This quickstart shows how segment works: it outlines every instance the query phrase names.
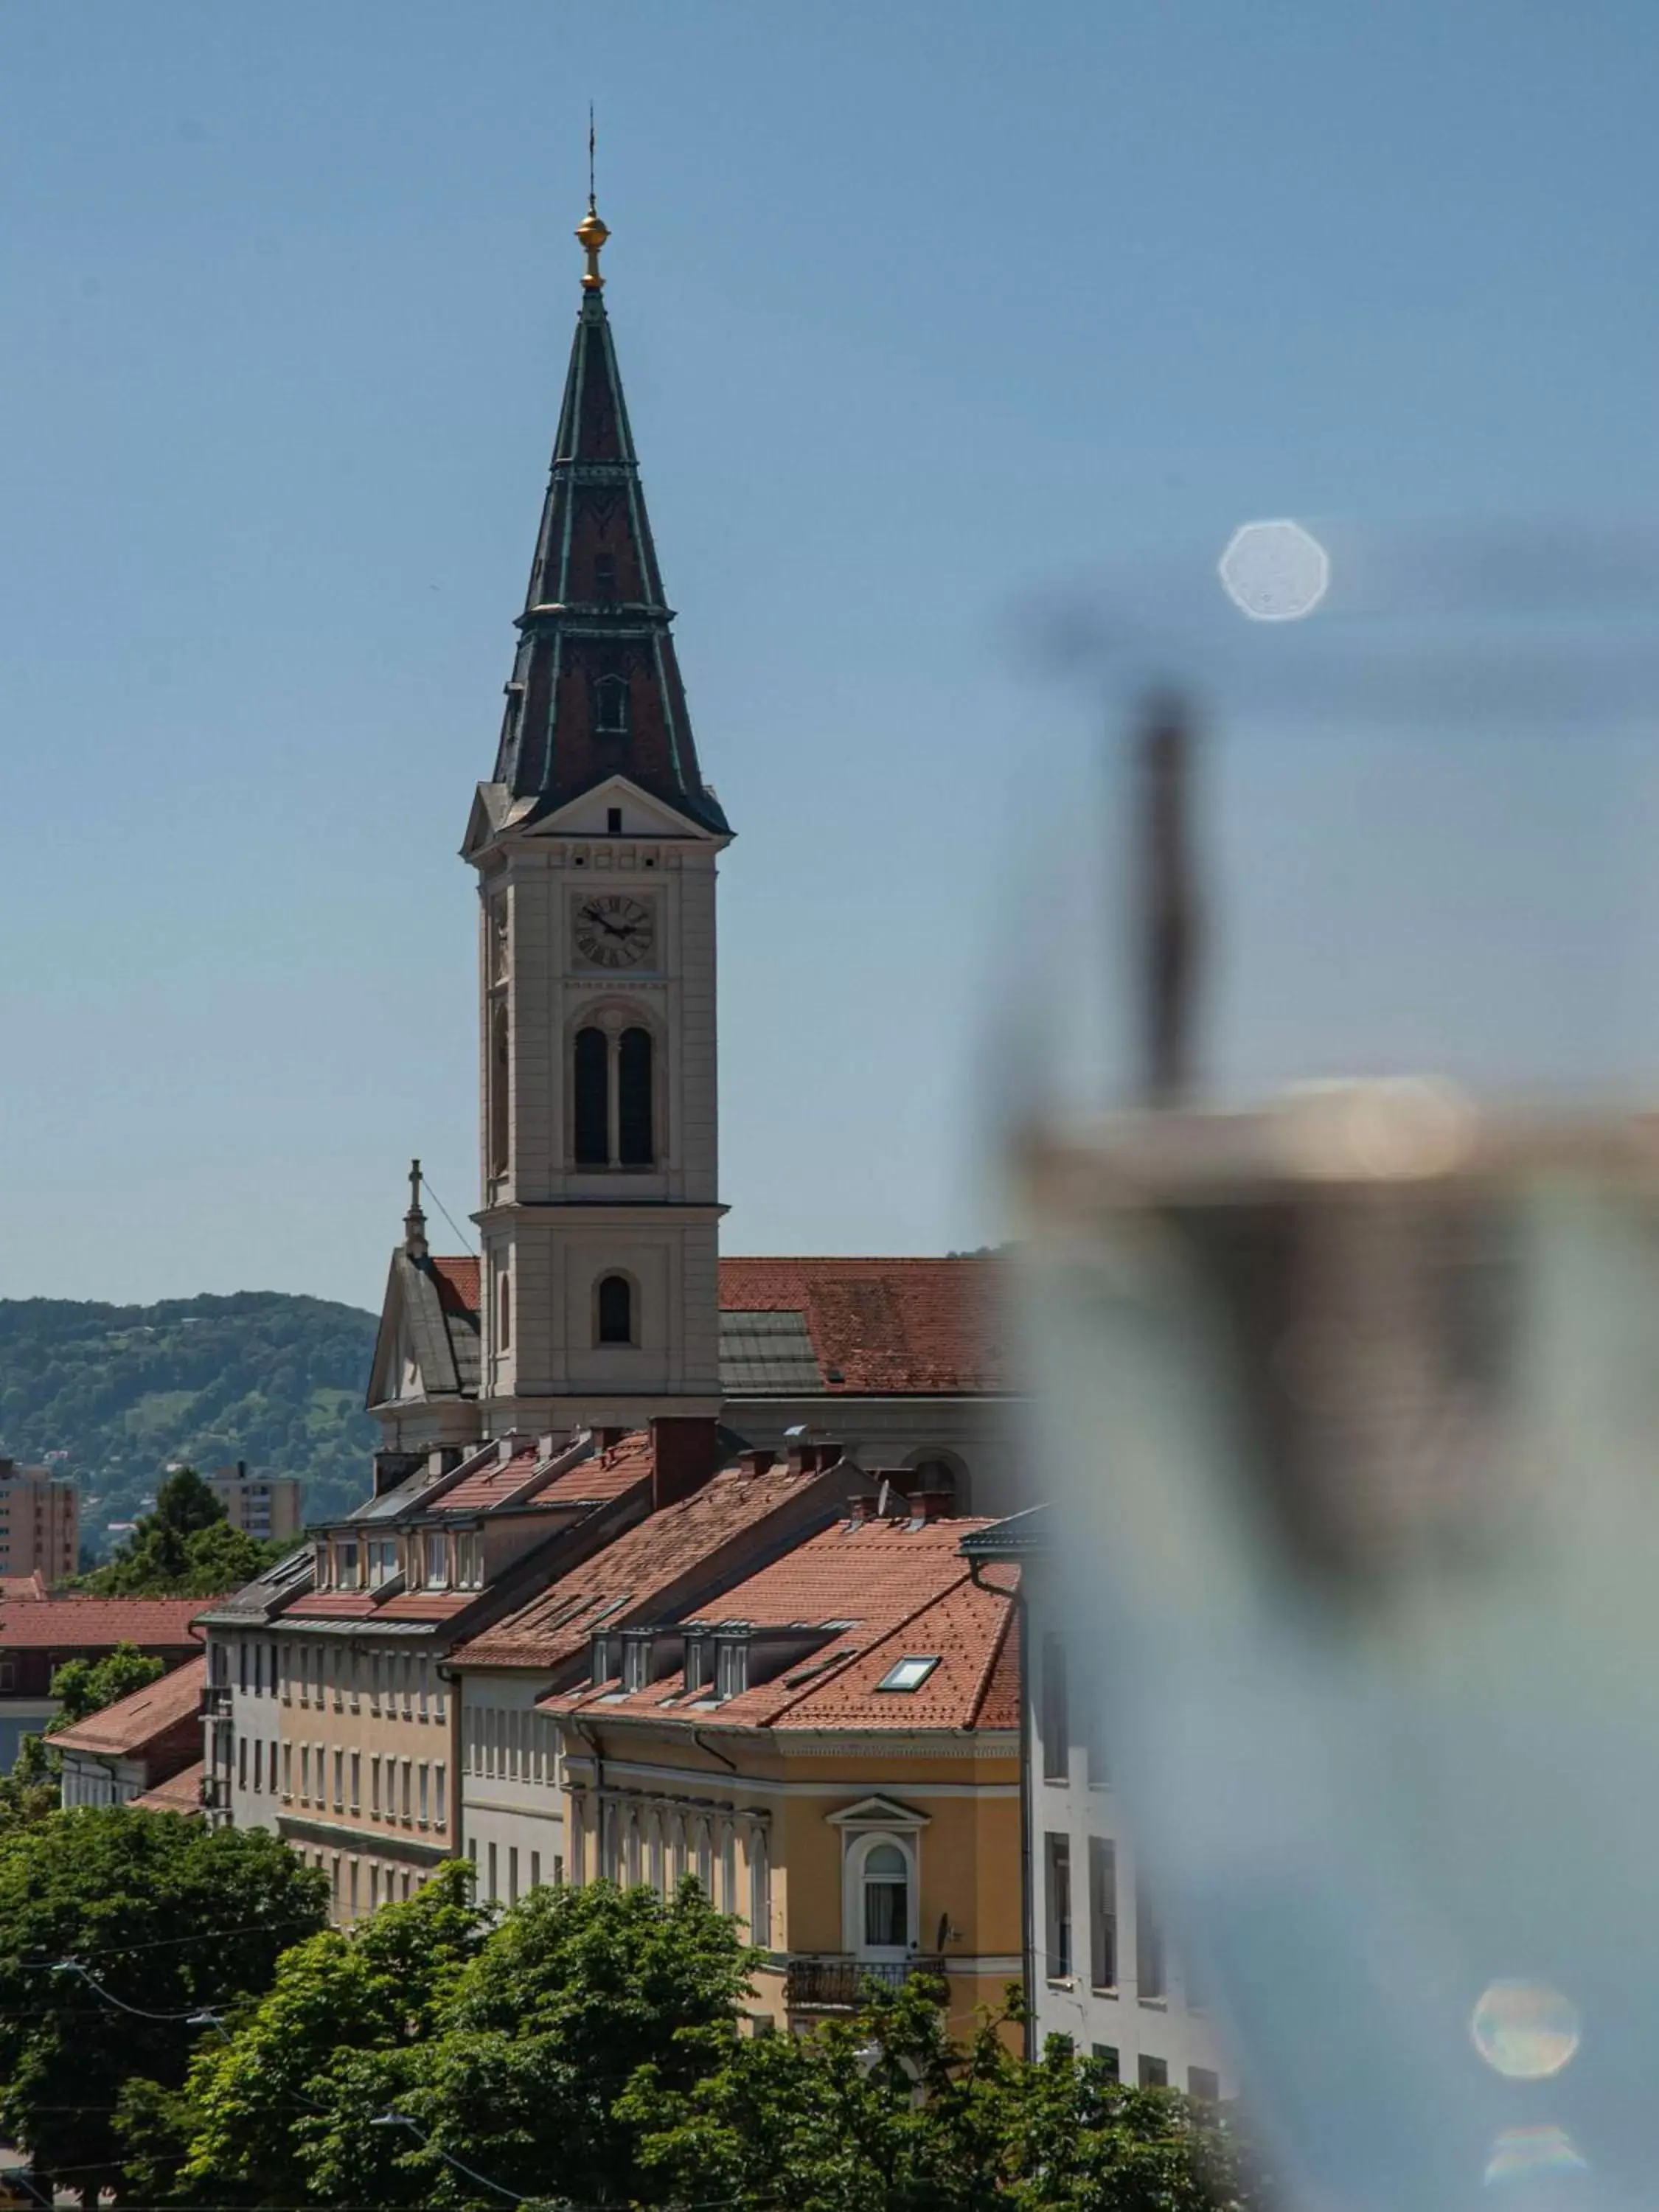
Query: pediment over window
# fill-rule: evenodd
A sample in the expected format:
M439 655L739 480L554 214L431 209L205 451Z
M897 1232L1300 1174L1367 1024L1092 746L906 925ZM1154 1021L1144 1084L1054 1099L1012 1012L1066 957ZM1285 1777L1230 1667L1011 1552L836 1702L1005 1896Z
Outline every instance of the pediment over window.
M825 1816L829 1824L848 1830L916 1830L931 1824L931 1815L882 1796L872 1796L842 1810Z

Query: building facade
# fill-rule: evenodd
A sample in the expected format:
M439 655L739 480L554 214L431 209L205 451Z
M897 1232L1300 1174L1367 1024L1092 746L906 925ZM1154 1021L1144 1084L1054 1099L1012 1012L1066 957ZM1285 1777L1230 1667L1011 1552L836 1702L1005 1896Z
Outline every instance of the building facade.
M751 1451L686 1496L650 1514L455 1653L449 1665L459 1706L462 1836L486 1900L513 1903L526 1887L562 1877L566 1862L563 1776L554 1723L541 1703L551 1688L580 1680L596 1621L626 1637L641 1623L714 1599L750 1577L763 1563L844 1516L855 1474L842 1462L839 1448L797 1438L781 1460L766 1449Z
M568 1827L566 1878L647 1883L668 1894L690 1873L769 1954L756 1979L757 2022L781 2027L852 2011L866 1976L894 1982L923 1972L945 1983L949 2032L971 2033L978 2007L998 2007L1020 1978L1018 1653L1011 1589L979 1580L958 1549L963 1533L988 1524L877 1513L867 1491L848 1516L693 1613L672 1607L626 1631L601 1621L590 1632L585 1680L544 1701L558 1723Z
M460 1848L459 1712L447 1664L453 1650L518 1609L635 1523L707 1480L717 1454L714 1425L671 1419L602 1451L590 1437L502 1437L463 1457L436 1449L408 1473L402 1455L382 1455L382 1491L349 1517L314 1530L311 1544L202 1618L209 1639L204 1799L212 1819L272 1827L332 1879L337 1917L347 1923L410 1888Z
M118 1644L131 1643L148 1656L160 1657L169 1672L202 1654L203 1641L191 1625L204 1601L194 1599L100 1598L80 1596L0 1599L0 1771L10 1771L23 1735L40 1734L62 1709L50 1686L58 1668L73 1657L95 1661L108 1656Z
M205 1659L199 1654L165 1675L52 1737L52 1747L61 1757L61 1802L65 1808L132 1803L189 1770L199 1775Z
M10 1459L0 1458L0 1577L26 1577L38 1572L49 1587L65 1581L77 1571L79 1550L79 1492L73 1480L52 1476L46 1468L21 1468Z
M977 1561L1018 1565L1026 1632L1024 1805L1027 1878L1024 1942L1036 2048L1054 2035L1110 2063L1124 2080L1145 2087L1171 2087L1205 2099L1237 2094L1237 2072L1204 2002L1201 1979L1168 1936L1152 1874L1137 1849L1116 1789L1094 1686L1073 1659L1045 1565L1055 1534L1050 1510L1041 1507L966 1535L963 1552Z
M301 1480L295 1477L250 1475L246 1462L216 1469L207 1479L210 1488L224 1507L228 1524L259 1541L298 1539L303 1527Z

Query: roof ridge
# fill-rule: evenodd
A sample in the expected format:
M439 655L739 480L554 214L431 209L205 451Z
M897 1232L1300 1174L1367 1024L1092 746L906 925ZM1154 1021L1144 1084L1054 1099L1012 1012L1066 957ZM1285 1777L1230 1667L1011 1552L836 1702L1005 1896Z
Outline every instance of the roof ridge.
M970 1731L977 1727L1016 1615L1013 1590L999 1590L995 1585L982 1583L972 1575L970 1567L968 1578L976 1590L1003 1598L1000 1627L993 1640L969 1703L966 1728Z

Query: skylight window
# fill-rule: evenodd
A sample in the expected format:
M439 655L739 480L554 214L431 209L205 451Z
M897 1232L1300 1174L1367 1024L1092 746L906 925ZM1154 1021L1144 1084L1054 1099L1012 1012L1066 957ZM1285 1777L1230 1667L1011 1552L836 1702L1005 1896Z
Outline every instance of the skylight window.
M939 1662L939 1655L928 1656L906 1656L897 1660L876 1686L882 1691L914 1692L922 1686Z

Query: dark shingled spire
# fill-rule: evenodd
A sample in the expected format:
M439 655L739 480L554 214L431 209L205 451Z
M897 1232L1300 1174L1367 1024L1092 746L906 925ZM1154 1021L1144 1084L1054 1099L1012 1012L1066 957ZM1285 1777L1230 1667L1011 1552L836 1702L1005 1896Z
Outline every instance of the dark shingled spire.
M729 830L718 802L702 780L652 536L597 264L607 233L591 206L577 232L588 261L554 453L501 738L495 778L515 794L558 806L617 773L719 834Z

